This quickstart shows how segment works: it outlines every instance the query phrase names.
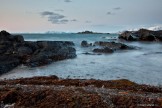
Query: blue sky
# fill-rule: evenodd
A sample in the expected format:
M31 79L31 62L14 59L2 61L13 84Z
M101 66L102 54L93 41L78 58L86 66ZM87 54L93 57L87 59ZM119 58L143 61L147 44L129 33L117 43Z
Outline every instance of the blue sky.
M143 27L150 27L159 25L160 27L162 24L162 0L0 0L0 30L4 29L10 32L38 32L55 31L76 32L86 30L90 30L100 32L116 32L128 29L133 29Z

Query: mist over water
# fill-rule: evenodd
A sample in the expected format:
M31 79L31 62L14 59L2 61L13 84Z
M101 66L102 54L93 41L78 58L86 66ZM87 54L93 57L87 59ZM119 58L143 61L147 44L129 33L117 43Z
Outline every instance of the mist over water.
M14 78L27 77L38 76L42 76L57 75L58 77L65 78L70 78L89 79L93 78L94 79L106 80L119 79L128 79L135 82L139 83L155 85L162 85L162 68L161 70L162 64L162 43L146 42L123 42L126 43L126 44L139 47L139 49L135 50L129 50L119 51L112 54L92 55L86 55L82 53L87 52L92 52L90 51L94 48L91 47L87 48L82 48L80 45L81 41L85 40L89 42L89 43L97 41L110 41L109 39L113 38L117 38L118 34L23 34L24 37L26 41L51 40L49 41L73 41L75 44L74 48L75 47L77 51L77 57L73 59L63 60L64 61L53 62L52 64L40 67L32 68L27 67L23 66L20 66L9 72L0 76L0 79L9 78L13 79Z

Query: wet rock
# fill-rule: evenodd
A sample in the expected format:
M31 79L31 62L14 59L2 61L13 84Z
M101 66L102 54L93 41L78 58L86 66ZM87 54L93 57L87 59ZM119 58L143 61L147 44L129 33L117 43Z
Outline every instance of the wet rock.
M91 44L90 44L86 41L84 39L81 43L82 48L83 47L88 47L93 45Z
M81 54L90 55L102 55L100 54L92 53L86 52Z
M76 57L76 52L75 48L74 48L68 45L73 45L73 42L69 42L55 41L40 41L42 42L37 42L37 43L39 47L40 48L36 50L32 56L31 54L31 57L26 61L26 65L34 67L37 66L39 66L51 63L51 61L57 61L65 59L74 58Z
M127 31L123 32L123 33L119 35L119 39L123 39L129 41L134 41L139 40L131 33L132 32Z
M103 48L100 48L102 49L98 48L94 49L93 52L100 53L111 53L115 52L111 49L107 47Z
M23 47L19 47L18 50L18 55L21 57L25 56L30 55L33 53L32 49L28 47L22 46Z
M119 39L123 39L129 41L162 41L162 30L158 31L153 31L145 29L141 29L137 31L126 31L122 33L119 35Z
M24 43L24 39L23 36L19 35L15 35L13 39L14 39L14 41L22 43L23 41Z
M134 47L128 46L122 43L111 42L97 41L99 42L95 42L94 45L104 47L106 47L115 51L116 50L130 49L134 49Z
M19 35L12 35L9 33L5 31L1 31L0 34L0 74L6 73L7 72L11 70L17 66L21 64L34 67L39 66L45 65L50 63L53 61L55 61L67 59L76 57L76 50L71 46L74 46L74 43L70 41L40 41L34 42L24 41L24 40L23 36Z
M11 34L4 30L3 29L0 33L0 36L7 36L11 35Z
M13 69L19 65L20 64L20 60L19 59L15 57L1 56L0 57L0 75L9 71Z

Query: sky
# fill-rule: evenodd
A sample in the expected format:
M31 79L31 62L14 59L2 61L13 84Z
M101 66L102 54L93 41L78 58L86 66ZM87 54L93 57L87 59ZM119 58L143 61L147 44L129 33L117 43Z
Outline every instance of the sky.
M145 27L162 26L162 0L0 0L0 30L6 30L10 32L28 32L33 33L41 32L41 33L49 31L64 32L77 32L87 30L98 32L116 32L120 31L140 28Z

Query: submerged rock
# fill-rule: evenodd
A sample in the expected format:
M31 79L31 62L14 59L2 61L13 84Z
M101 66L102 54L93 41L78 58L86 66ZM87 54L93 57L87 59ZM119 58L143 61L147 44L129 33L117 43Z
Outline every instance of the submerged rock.
M93 52L102 53L111 53L115 52L111 49L107 47L103 48L100 48L102 49L97 48L93 50Z
M22 64L29 66L39 66L48 64L54 61L62 60L76 57L76 52L75 48L71 47L75 44L73 42L67 41L40 41L34 42L24 41L24 40L23 36L19 35L12 35L9 33L5 31L1 31L0 34L0 74L6 73L19 65Z

